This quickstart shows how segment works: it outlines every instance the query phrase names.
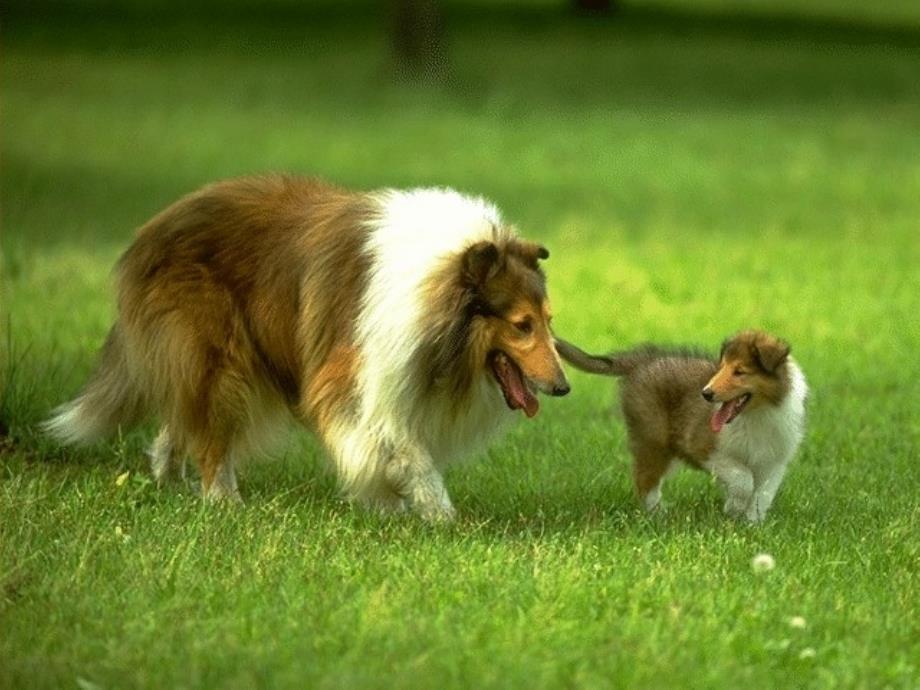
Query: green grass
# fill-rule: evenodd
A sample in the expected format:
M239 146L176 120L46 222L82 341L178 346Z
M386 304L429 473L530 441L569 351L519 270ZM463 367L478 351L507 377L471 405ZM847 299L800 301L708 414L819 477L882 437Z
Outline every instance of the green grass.
M275 6L274 11L181 12L148 17L116 11L100 0L98 14L12 12L4 22L2 168L0 420L9 432L0 438L0 687L189 687L800 687L915 688L920 684L918 442L920 270L920 36L910 4L898 2L860 31L868 5L852 3L857 23L725 16L715 0L706 14L637 7L608 20L585 21L524 3L482 15L455 6L448 14L452 73L445 83L417 89L395 79L379 17ZM188 491L159 491L149 482L142 450L149 428L86 450L61 450L40 437L34 425L83 383L113 316L110 269L140 223L181 194L215 178L270 169L314 173L353 187L446 184L492 197L527 236L545 242L558 331L595 350L652 340L710 345L742 326L764 326L788 337L812 385L807 438L766 524L754 529L722 518L718 489L701 474L684 472L665 487L670 511L650 520L634 506L621 421L609 412L616 395L611 382L574 373L571 397L546 401L536 422L522 421L483 456L447 475L460 520L446 528L364 514L340 501L314 441L297 434L280 459L252 465L243 476L243 509L204 508ZM775 556L777 569L757 576L749 563L761 551ZM792 615L806 618L804 630L789 626Z

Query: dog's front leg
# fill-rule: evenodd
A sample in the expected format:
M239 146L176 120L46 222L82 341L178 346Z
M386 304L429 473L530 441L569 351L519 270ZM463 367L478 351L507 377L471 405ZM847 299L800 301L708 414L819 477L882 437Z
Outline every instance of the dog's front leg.
M387 464L385 474L387 481L396 493L402 496L408 501L410 508L428 522L446 522L454 520L455 512L441 476L428 453L418 449L401 449L393 455Z
M746 518L753 523L758 523L764 520L768 511L771 506L785 473L789 461L785 460L772 466L768 470L755 473L755 486L752 498L745 514Z
M721 456L712 461L708 469L724 484L726 491L726 500L724 506L724 512L732 517L739 517L743 515L750 502L754 486L754 481L751 471L743 464L728 456Z

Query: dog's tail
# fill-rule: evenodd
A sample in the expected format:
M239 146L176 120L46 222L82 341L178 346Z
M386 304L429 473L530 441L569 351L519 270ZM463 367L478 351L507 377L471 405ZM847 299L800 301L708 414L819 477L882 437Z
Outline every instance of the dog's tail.
M117 322L112 328L102 349L99 365L77 398L53 411L53 416L42 424L43 431L66 444L88 443L110 434L121 425L130 425L138 421L144 411L144 397L129 369L125 346L119 325Z
M666 351L656 346L648 344L627 351L615 352L604 355L590 355L571 343L557 337L554 342L559 356L578 369L589 373L613 376L626 376L641 366L667 355Z

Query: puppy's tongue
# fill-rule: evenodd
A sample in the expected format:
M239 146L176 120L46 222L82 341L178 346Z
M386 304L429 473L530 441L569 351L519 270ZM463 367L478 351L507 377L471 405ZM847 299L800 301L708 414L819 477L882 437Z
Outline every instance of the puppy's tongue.
M710 421L710 428L715 433L719 433L725 424L732 418L737 400L732 400L723 403L712 415Z
M494 364L495 371L508 405L512 409L522 409L529 419L537 414L539 407L539 401L526 385L519 368L503 353L499 353L496 357Z

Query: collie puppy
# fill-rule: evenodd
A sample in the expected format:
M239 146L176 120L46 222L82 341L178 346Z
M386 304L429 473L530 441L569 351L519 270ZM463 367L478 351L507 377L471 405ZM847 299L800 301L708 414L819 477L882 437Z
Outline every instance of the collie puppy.
M316 431L326 446L346 494L360 502L392 510L408 508L429 520L450 519L455 513L440 474L447 463L489 437L519 409L532 418L538 411L537 391L562 396L570 391L552 339L545 276L538 263L549 256L544 247L519 239L492 204L444 188L354 193L315 180L273 176L219 182L181 199L144 225L117 265L118 310L95 373L75 400L58 409L45 428L64 442L86 442L151 416L162 424L150 451L154 476L160 481L184 466L187 455L196 460L205 499L239 498L235 469L277 432L277 420L292 417Z
M726 487L725 513L757 523L765 518L789 464L803 438L807 385L801 369L790 356L790 345L764 331L743 331L724 342L718 360L690 350L670 350L645 345L634 350L602 356L591 356L566 341L557 340L558 353L574 366L588 372L622 377L621 401L634 463L634 480L639 497L648 511L657 508L661 499L661 483L678 459L715 475Z

